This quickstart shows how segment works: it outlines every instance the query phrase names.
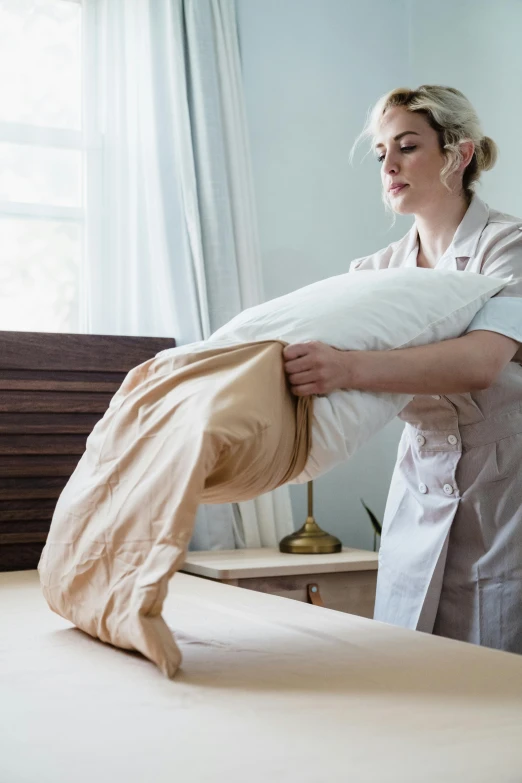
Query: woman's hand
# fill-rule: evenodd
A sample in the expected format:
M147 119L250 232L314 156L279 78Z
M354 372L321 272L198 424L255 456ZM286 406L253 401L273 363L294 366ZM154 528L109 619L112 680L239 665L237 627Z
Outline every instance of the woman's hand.
M289 345L284 350L284 369L288 376L292 391L296 396L325 395L338 389L348 388L349 380L349 352L339 350L321 342L311 340L311 342Z

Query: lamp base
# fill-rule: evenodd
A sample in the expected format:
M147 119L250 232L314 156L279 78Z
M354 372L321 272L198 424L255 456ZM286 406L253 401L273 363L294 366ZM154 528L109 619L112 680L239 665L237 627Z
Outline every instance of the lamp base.
M280 551L284 553L299 554L328 554L342 552L342 542L336 537L323 531L317 524L312 516L309 516L303 526L294 533L284 537L279 544Z

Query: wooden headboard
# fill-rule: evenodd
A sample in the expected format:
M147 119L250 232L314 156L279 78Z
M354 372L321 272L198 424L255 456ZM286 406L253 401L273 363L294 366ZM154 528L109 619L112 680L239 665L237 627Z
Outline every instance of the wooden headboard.
M123 381L128 371L161 351L175 346L175 340L168 338L135 337L0 331L0 572L36 568L47 536L57 499L84 451L87 437L108 407L110 400Z

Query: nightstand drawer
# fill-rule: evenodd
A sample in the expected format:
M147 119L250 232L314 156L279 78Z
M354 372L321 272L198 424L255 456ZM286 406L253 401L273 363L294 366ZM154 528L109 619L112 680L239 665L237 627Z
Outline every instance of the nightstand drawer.
M248 589L305 602L310 602L309 585L317 585L316 595L325 607L365 617L372 618L375 600L377 571L357 571L352 572L328 573L304 575L291 575L272 577L260 577L218 581Z

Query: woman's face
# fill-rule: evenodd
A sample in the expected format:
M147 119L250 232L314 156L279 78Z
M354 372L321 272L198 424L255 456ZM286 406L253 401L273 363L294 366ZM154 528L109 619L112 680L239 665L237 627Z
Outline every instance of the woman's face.
M437 133L428 123L424 115L417 112L411 112L402 107L393 107L387 110L380 123L375 140L375 153L381 163L381 178L387 200L393 210L400 214L421 214L427 206L432 207L441 199L448 198L449 192L440 179L440 173L446 161L440 147ZM457 184L454 177L447 183L451 186Z

